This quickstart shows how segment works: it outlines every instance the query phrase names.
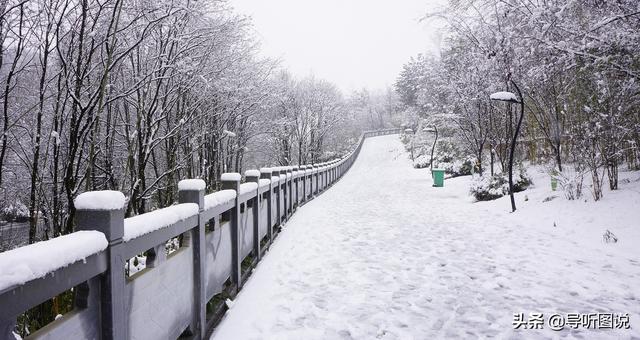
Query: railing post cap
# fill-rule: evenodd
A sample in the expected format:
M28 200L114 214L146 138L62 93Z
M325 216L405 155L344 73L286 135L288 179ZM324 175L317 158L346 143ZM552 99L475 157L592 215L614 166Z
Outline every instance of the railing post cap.
M126 199L125 195L118 191L91 191L80 194L74 201L74 206L76 210L75 216L76 230L96 230L103 233L109 242L120 240L124 237L124 215Z
M261 173L262 172L256 169L245 170L245 178L254 177L260 177Z
M178 199L179 203L193 203L198 204L200 210L204 210L204 197L206 186L205 180L200 179L187 179L179 181L178 186Z
M271 174L272 172L270 168L261 168L260 171L261 176L260 177L264 179L269 179L271 178Z
M206 187L206 184L204 180L200 179L185 179L178 182L178 190L181 191L204 191Z
M222 185L222 189L232 189L238 191L239 191L240 182L242 177L239 173L223 173L221 176L220 181Z
M76 210L99 211L105 211L120 210L124 208L127 199L121 191L104 190L102 191L91 191L85 192L77 196L74 200L74 206Z
M240 182L242 177L241 174L235 172L231 172L229 173L223 173L221 176L221 181L226 182Z

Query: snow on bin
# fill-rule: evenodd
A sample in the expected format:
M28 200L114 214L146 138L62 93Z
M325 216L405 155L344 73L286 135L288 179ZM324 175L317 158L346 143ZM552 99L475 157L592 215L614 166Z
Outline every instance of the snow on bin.
M433 186L436 187L443 187L444 185L444 177L445 171L444 169L434 168L432 171Z

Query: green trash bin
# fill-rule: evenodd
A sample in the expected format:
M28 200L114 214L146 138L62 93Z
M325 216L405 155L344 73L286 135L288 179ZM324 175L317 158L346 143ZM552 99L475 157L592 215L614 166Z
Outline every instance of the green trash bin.
M556 191L557 189L557 184L558 182L557 177L553 176L551 178L551 187L552 191Z
M558 182L558 172L555 170L553 170L550 175L551 175L551 187L552 191L556 191Z
M443 169L434 169L436 168L432 169L433 186L436 187L443 187L444 185L444 178L445 170Z

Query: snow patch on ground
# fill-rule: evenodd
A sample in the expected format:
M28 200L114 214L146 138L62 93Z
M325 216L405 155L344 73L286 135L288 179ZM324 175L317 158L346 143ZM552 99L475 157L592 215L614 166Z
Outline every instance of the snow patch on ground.
M358 160L338 183L294 214L235 300L211 339L431 339L510 338L627 339L640 336L640 263L638 245L640 241L640 188L639 173L620 173L626 179L617 192L607 192L601 202L567 201L560 192L551 192L547 174L534 175L535 188L516 194L518 210L511 214L508 196L489 202L477 202L469 195L470 175L446 180L443 188L433 187L429 169L414 169L396 135L367 139ZM571 329L555 332L546 327L541 330L513 330L513 313L554 313L629 313L631 330L603 330ZM619 237L618 243L604 243L601 236L608 228ZM559 197L547 202L542 201L551 194Z

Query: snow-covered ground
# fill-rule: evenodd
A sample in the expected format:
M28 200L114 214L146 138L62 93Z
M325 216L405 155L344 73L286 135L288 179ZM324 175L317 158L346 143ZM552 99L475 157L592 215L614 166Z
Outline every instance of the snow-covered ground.
M293 216L234 302L212 339L381 339L506 338L627 339L640 336L640 173L621 173L622 181L618 192L607 192L601 202L567 201L560 192L551 193L546 177L533 173L538 186L517 195L518 212L511 214L508 196L495 201L474 203L468 194L470 177L447 180L444 188L434 188L427 169L413 169L396 135L367 139L358 160L342 180ZM566 329L553 332L545 321L542 330L513 329L514 313L543 313L546 320L552 313L629 313L631 329L613 330ZM601 236L608 229L619 237L618 243L604 243ZM551 195L560 196L549 202L541 201Z

